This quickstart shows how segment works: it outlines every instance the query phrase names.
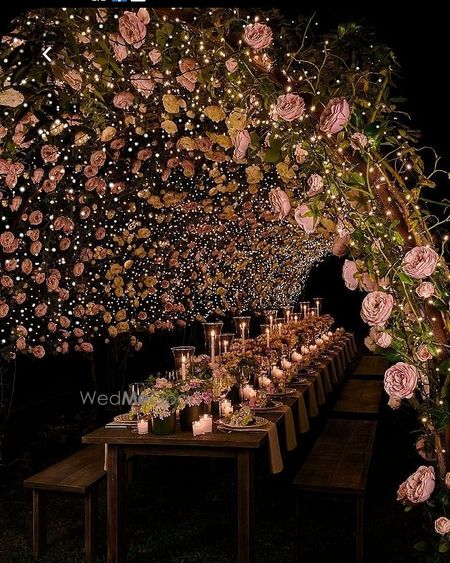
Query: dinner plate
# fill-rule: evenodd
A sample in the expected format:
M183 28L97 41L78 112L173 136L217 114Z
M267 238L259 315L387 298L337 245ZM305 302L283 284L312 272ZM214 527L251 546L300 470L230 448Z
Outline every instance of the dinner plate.
M233 425L223 419L218 419L218 425L230 430L245 430L262 428L267 425L269 421L263 417L255 416L254 419L254 423L246 426L239 426Z
M124 413L116 416L112 420L117 423L136 424L138 420L134 419L131 419L129 414L128 413Z
M278 401L270 401L273 403L269 406L263 407L248 407L254 412L269 412L278 408L283 405L282 404L282 403ZM247 404L243 406L250 406Z

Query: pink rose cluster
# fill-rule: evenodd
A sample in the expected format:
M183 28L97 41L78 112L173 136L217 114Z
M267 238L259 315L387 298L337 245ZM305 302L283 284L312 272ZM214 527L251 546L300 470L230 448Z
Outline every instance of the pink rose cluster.
M243 38L245 43L250 47L256 51L260 51L265 49L269 47L272 42L272 36L273 36L271 28L265 24L259 23L249 24L245 26Z
M404 504L410 505L424 502L428 500L433 492L435 487L435 472L433 466L420 466L415 473L408 477L408 479L400 485L397 494L397 499Z
M387 369L384 375L384 389L391 398L399 400L412 398L418 381L418 372L415 366L402 362L398 362Z

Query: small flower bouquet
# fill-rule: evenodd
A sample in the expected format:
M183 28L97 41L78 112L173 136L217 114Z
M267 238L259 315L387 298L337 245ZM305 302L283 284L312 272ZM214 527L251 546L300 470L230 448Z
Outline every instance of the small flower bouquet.
M195 378L177 382L179 394L179 408L182 409L186 407L199 406L204 403L209 404L214 396L211 387L211 383L207 380Z
M251 410L248 406L244 406L238 411L236 411L226 417L227 423L233 426L249 426L254 422L254 418L253 414Z
M180 405L180 392L176 385L164 378L155 379L155 384L151 387L144 390L141 394L139 398L142 413L149 417L157 418L162 420L171 416Z

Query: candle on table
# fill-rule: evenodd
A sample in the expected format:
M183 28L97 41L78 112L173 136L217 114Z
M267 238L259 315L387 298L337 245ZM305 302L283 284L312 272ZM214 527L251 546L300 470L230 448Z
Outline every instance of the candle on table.
M211 332L210 338L211 340L210 345L211 349L210 354L211 362L214 362L215 358L215 331L214 328Z
M220 404L220 408L221 416L225 416L229 415L233 413L233 407L231 401L227 399L223 399Z
M298 315L296 314L294 314L294 322L297 322L298 320Z
M290 312L288 309L286 312L286 320L288 324L290 321Z
M203 433L211 433L212 431L212 415L206 414L205 414L199 419L202 424Z
M273 329L273 315L270 315L269 318L270 331L274 330Z
M144 434L148 434L148 421L143 418L142 418L138 420L137 425L137 432L142 435Z
M267 348L270 348L270 329L268 328L266 328L266 344Z
M200 420L196 421L193 421L192 423L192 427L193 435L196 436L204 434L204 429L203 431L204 426L202 421Z
M258 378L259 386L260 388L264 389L270 386L271 385L271 381L269 377L263 375Z
M250 384L246 384L243 388L243 400L246 401L250 399L254 394L254 390L252 386Z
M242 349L244 352L245 348L245 325L242 321L240 328L241 328Z
M316 301L316 312L317 316L320 316L320 301L318 298Z
M224 344L223 342L224 348L224 353L227 353L228 345L228 340L224 340Z
M181 379L184 380L186 379L186 358L184 354L183 353L181 360Z

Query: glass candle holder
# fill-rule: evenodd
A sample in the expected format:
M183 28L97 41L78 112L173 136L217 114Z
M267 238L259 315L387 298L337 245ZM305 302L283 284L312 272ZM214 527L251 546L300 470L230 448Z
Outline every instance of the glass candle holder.
M317 316L321 316L322 312L323 298L314 298L314 300L313 300L316 310L316 314Z
M233 317L235 325L236 337L240 339L242 343L243 351L245 348L245 340L249 338L249 330L251 317L240 316L236 317Z
M204 332L206 345L206 348L210 356L211 362L215 361L216 356L220 354L220 337L222 330L223 322L204 322L203 325Z
M220 347L220 354L224 354L228 352L232 343L234 339L234 333L224 333L220 335L220 341L219 339Z
M300 302L300 308L301 318L306 318L308 315L309 309L309 305L310 305L308 301L302 301L304 302Z
M308 316L311 317L315 317L317 313L316 308L314 307L310 307L309 310Z
M272 331L274 327L275 320L277 315L277 311L275 310L265 310L264 313L266 324L269 325L270 330Z
M282 328L284 324L284 318L280 317L275 320L275 329L277 334L280 335L282 334Z
M191 363L192 358L195 352L195 346L179 346L177 347L172 347L171 350L174 357L176 371L177 371L178 378L183 380L187 378L189 374Z
M282 306L283 316L286 323L288 323L292 321L294 307L292 306Z

